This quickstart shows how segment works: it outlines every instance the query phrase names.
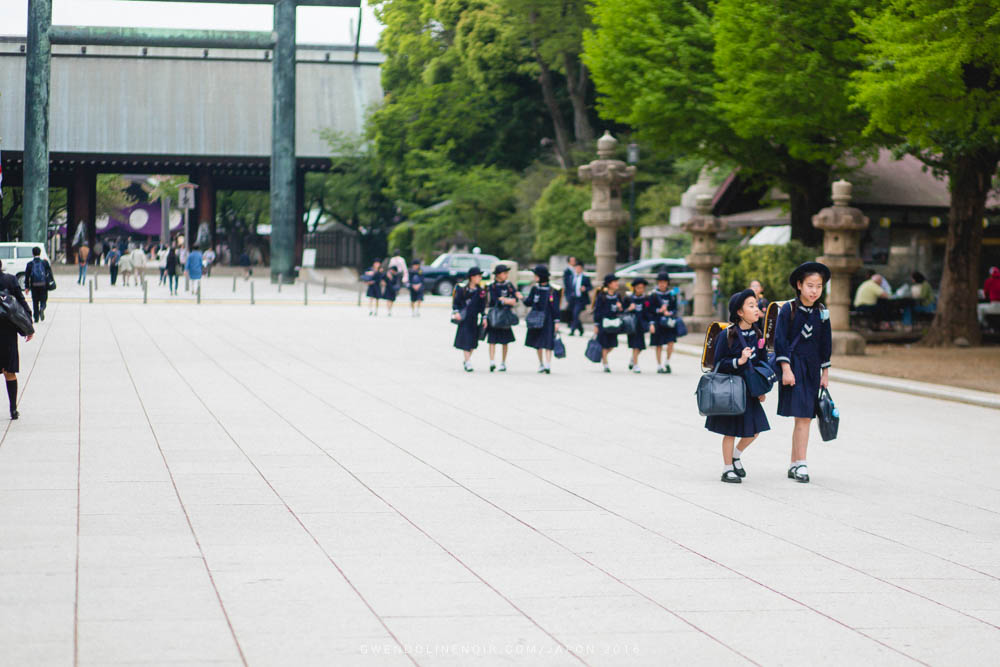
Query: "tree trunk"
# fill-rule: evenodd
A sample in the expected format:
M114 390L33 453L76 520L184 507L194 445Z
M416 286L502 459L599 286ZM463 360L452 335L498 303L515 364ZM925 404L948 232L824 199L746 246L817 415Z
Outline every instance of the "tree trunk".
M589 77L587 67L580 60L578 55L564 52L563 56L568 92L573 109L574 131L575 138L577 145L586 145L594 140L594 132L590 122L587 103Z
M790 203L791 237L809 246L819 246L822 242L822 231L812 226L812 217L830 202L830 165L792 161L788 165L785 187L789 195Z
M555 93L551 70L540 55L536 39L532 39L532 51L539 68L538 80L542 90L544 101L554 126L557 159L563 169L569 169L572 165L569 141L565 121L561 113ZM536 19L533 13L531 20L533 24Z
M970 345L978 345L982 340L976 312L978 280L986 200L1000 157L989 152L958 157L949 170L951 198L945 259L936 313L930 327L920 344L931 346L953 345L958 338L964 338Z

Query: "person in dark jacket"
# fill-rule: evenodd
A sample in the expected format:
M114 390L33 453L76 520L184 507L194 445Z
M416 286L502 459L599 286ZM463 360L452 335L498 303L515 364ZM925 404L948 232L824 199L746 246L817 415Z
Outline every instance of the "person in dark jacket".
M396 299L401 281L401 277L395 266L390 266L385 275L381 298L387 302L387 316L392 317L392 309Z
M662 271L657 277L657 287L651 294L652 305L655 312L653 333L650 338L650 345L654 347L658 366L657 373L671 373L670 361L677 338L676 320L678 315L678 302L677 297L670 288L670 277L668 273ZM663 350L666 346L666 362L663 361ZM675 326L667 326L672 321Z
M619 319L624 309L623 301L618 293L619 279L615 274L609 274L604 277L603 288L597 292L594 307L594 333L602 349L602 360L603 370L606 374L611 372L608 363L608 358L610 351L618 346L618 339L619 331L608 327L611 322Z
M634 313L636 317L636 332L627 336L628 346L632 354L628 369L636 373L640 373L639 358L640 352L646 349L645 337L647 330L654 331L653 322L655 315L651 296L646 294L647 280L640 277L632 282L633 292L625 297L626 312Z
M488 288L490 308L510 311L523 296L508 279L510 268L503 264L498 264L493 269L494 281ZM487 332L487 342L489 346L490 372L496 370L495 358L496 346L501 344L501 362L499 366L499 372L505 372L509 344L515 341L515 336L511 328L496 328L488 325Z
M180 268L180 261L177 250L176 245L171 245L166 258L166 272L168 280L168 284L171 295L177 295L178 291L179 283L178 269Z
M571 311L570 328L570 337L577 330L582 337L584 331L580 316L590 304L590 292L593 288L590 278L584 274L584 267L578 260L573 267L573 273L568 283L564 285L565 295Z
M29 286L32 297L34 323L45 319L45 311L50 283L53 279L51 267L48 261L41 257L41 248L36 246L32 250L33 258L27 265L25 269L25 282Z
M367 292L367 296L369 300L369 316L377 316L378 312L378 302L382 297L385 280L385 275L382 269L382 264L380 259L376 259L369 270L362 275L362 280L368 284Z
M485 311L487 300L487 293L481 284L482 271L479 267L475 266L468 270L468 282L457 286L454 291L452 307L452 319L457 325L454 347L463 351L464 355L463 367L466 372L470 372L474 370L471 364L472 351L478 347L480 327L480 317Z
M424 299L424 280L421 268L421 264L419 260L414 260L411 267L408 277L408 281L410 298L411 316L416 317L420 317L421 305Z
M10 322L0 319L0 367L5 378L10 410L10 417L13 421L19 418L19 413L17 409L17 378L15 374L19 372L18 331ZM14 297L29 317L32 310L28 305L16 277L10 274L0 272L0 291L5 291ZM25 338L26 342L32 340L33 334L26 334Z
M716 341L714 358L719 373L742 374L751 370L754 363L766 361L767 351L763 344L763 335L757 324L759 318L758 299L753 290L748 288L732 296L729 302L730 326L719 335ZM723 436L722 445L724 468L721 481L728 483L740 483L746 474L741 461L741 455L760 433L770 429L762 404L766 396L755 397L748 393L745 413L739 415L721 416L710 416L706 418L705 429ZM738 445L735 438L740 438Z
M555 345L555 340L559 330L559 308L561 296L559 291L550 285L550 271L543 265L538 265L533 270L536 280L524 302L531 312L543 314L542 326L537 328L528 328L525 340L526 346L536 349L539 361L538 373L551 374L551 362Z

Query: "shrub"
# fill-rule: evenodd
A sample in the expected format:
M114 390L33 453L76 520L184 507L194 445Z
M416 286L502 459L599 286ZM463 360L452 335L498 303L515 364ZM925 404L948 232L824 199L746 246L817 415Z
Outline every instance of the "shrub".
M747 287L752 279L758 279L762 284L765 296L770 300L786 300L794 297L795 293L788 283L788 277L793 269L803 262L815 259L819 253L817 249L803 244L796 240L783 245L766 245L741 247L735 244L727 244L720 246L720 253L724 259L719 273L719 286L725 298Z
M549 183L531 210L531 218L535 228L535 241L531 252L537 260L545 260L556 254L573 255L585 262L593 261L595 231L583 222L582 213L590 207L591 195L589 187L576 184L564 175L560 175Z

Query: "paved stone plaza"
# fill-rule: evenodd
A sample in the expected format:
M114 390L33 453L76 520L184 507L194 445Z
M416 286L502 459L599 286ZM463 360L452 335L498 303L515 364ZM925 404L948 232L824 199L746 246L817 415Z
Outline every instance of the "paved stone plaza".
M34 341L22 345L21 420L0 425L0 659L3 665L209 664L214 665L586 665L865 664L992 665L1000 648L1000 466L995 453L1000 411L845 384L830 387L842 411L841 438L827 445L813 434L809 486L785 479L791 426L766 405L773 428L743 458L749 474L743 485L722 485L719 439L705 431L694 407L697 359L675 355L673 376L655 375L649 351L642 376L625 373L626 351L614 352L611 376L584 360L582 339L566 339L570 354L547 376L536 375L534 352L516 344L507 374L489 374L485 348L475 354L476 373L463 374L444 300L429 302L422 319L411 319L404 298L393 318L369 318L345 290L301 306L301 285L277 295L259 281L264 303L222 303L232 279L214 278L205 286L221 303L171 303L157 291L148 305L101 287L95 304L65 275Z

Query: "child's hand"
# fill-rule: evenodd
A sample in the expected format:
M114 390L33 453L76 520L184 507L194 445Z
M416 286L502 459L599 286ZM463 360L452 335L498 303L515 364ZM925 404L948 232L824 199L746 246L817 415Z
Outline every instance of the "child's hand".
M760 403L762 403L765 401L766 397L766 395L762 395L757 397Z
M788 365L784 367L782 378L782 384L786 386L794 386L796 381L794 374Z
M749 347L744 347L739 361L739 365L744 365L749 359L753 353L753 349Z
M655 324L651 324L649 328L650 334L655 334Z
M829 379L828 368L826 368L822 371L820 384L821 388L828 388L829 383Z

